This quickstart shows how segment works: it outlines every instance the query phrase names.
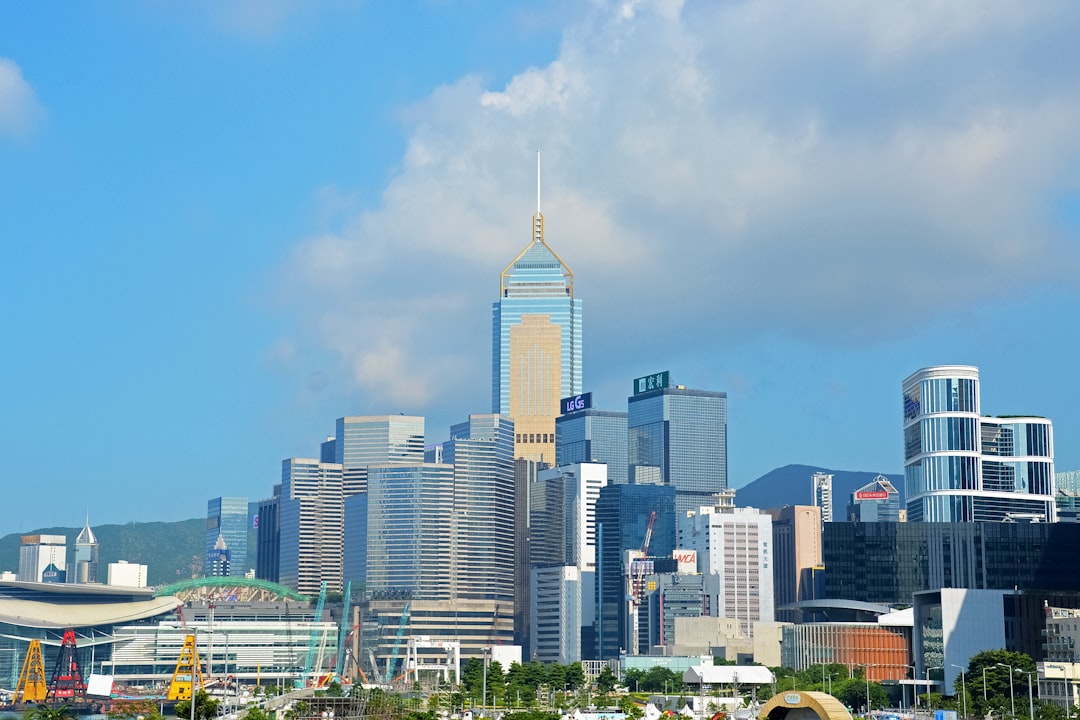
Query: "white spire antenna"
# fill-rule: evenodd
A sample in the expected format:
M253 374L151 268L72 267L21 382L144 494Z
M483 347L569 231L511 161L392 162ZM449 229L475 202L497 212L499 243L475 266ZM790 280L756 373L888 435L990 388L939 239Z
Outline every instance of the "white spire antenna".
M540 150L537 150L537 215L541 215L541 194L540 173L541 169L540 160Z

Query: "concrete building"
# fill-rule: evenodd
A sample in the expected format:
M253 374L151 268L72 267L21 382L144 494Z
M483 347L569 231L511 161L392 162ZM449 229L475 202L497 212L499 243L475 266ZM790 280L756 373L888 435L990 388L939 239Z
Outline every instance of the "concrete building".
M714 574L719 576L720 595L716 615L739 620L744 634L752 637L754 624L758 622L771 622L775 620L773 583L772 516L753 508L737 508L722 506L701 506L697 512L686 517L679 531L679 547L697 550L698 571L704 574Z
M646 580L648 591L639 622L647 634L644 642L639 641L640 652L667 654L665 650L676 645L676 620L704 617L715 617L720 606L721 586L720 576L713 574L685 573L675 572L651 575ZM734 619L736 625L741 621Z
M98 583L99 547L96 537L90 527L87 519L83 529L76 538L75 545L74 565L75 571L70 578L73 583Z
M815 598L813 576L814 569L822 566L822 536L821 509L816 506L797 505L766 510L772 519L774 600L776 619L791 622L802 621L801 612L783 608L788 604Z
M833 475L821 472L815 472L811 478L813 504L820 509L822 523L831 522L834 520L833 507L833 486L832 488Z
M903 395L906 499L908 522L936 522L1056 522L1052 423L1047 418L1014 416L992 417L981 415L979 370L971 366L937 366L920 369L902 382Z
M583 574L576 565L556 565L532 568L530 577L531 589L530 643L533 650L532 659L541 662L552 662L565 665L580 661L582 657L582 628L584 623L582 598ZM593 580L591 572L588 579Z
M666 371L634 380L634 393L628 400L628 436L629 482L637 484L663 484L675 487L677 522L700 506L713 504L715 495L727 490L727 393L688 389L682 386L670 387L670 374Z
M538 207L532 221L532 240L501 273L499 299L492 307L492 413L512 417L515 429L514 457L553 464L555 460L556 419L560 413L560 399L582 393L582 301L575 296L574 274L545 241L544 215L540 212L538 176Z
M22 536L20 542L19 568L17 577L20 582L43 582L46 571L52 566L57 571L66 572L66 537L61 535L39 535Z
M207 518L205 534L205 552L204 557L209 558L215 550L220 535L229 552L229 574L243 575L249 570L247 554L247 546L249 526L249 505L247 497L216 497L207 502Z
M342 591L343 517L342 466L335 463L322 463L318 459L304 458L288 458L282 462L281 498L279 502L279 582L305 595L317 595L324 581L328 590Z
M147 566L122 560L108 564L108 585L113 587L146 588L147 584Z

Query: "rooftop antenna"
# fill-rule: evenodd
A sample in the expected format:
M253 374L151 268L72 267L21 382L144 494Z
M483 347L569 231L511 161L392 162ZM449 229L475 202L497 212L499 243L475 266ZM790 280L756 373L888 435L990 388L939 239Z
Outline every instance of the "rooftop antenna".
M533 220L534 226L534 242L538 241L543 242L544 229L543 226L543 216L541 212L541 205L540 200L541 196L540 173L540 150L537 150L537 210Z

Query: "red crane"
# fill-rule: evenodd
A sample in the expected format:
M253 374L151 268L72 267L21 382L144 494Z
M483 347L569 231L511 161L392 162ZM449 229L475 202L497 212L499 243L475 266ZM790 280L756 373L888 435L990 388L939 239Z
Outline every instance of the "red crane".
M636 606L640 604L641 600L646 563L645 563L656 517L656 511L652 511L647 526L641 551L641 558L639 562L638 569L634 576L633 589L633 601Z

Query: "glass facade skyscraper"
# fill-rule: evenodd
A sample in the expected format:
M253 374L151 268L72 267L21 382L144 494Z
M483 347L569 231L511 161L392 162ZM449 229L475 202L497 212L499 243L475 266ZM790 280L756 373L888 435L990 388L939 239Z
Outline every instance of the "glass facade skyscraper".
M205 555L208 563L207 574L209 574L209 564L211 556L216 557L216 547L219 534L223 538L229 553L229 574L241 576L249 570L247 554L249 510L248 497L219 497L208 500L205 536Z
M627 450L627 413L600 410L588 408L559 416L555 421L556 439L555 463L557 467L579 463L602 463L608 466L608 484L625 484L627 480L628 457Z
M288 458L282 462L281 495L279 505L279 582L302 594L315 595L320 592L321 582L325 582L328 590L339 592L342 588L343 515L342 470L339 464L321 463L317 459L301 458Z
M555 419L559 414L560 398L580 393L582 384L582 304L574 294L573 273L544 240L544 217L539 211L533 218L533 240L501 274L500 300L493 304L492 375L492 412L513 418L515 428L515 456L551 464L555 458Z
M971 366L938 366L921 369L902 381L903 399L906 498L908 521L956 522L983 521L1056 521L1052 423L1044 417L982 417L978 369Z
M597 529L596 554L596 659L616 658L631 645L630 609L627 602L629 569L626 565L629 551L641 551L651 514L656 513L648 554L652 557L671 557L675 548L676 532L675 513L676 489L669 485L607 485L600 490L595 509L595 520Z
M414 464L424 462L425 422L423 416L385 415L381 416L348 416L336 419L336 435L333 439L334 458L332 462L343 466L343 490L345 497L366 491L367 482L365 469L368 465L401 463Z
M727 489L727 393L673 387L649 391L631 396L628 402L628 442L629 482L640 484L665 484L673 486L676 492L676 512L681 519L689 511L717 504L713 495Z

